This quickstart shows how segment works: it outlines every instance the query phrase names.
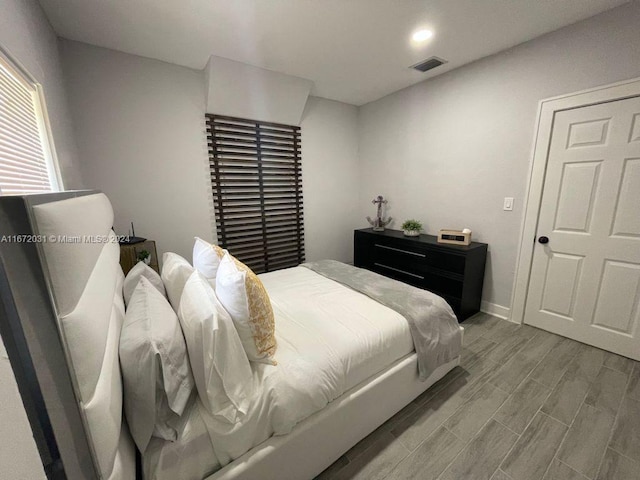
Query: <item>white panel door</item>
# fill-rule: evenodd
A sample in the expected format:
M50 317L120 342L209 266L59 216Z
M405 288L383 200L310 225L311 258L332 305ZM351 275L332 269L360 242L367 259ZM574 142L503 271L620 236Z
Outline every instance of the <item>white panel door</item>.
M525 314L525 323L635 359L640 359L640 97L557 112L554 119L528 293Z

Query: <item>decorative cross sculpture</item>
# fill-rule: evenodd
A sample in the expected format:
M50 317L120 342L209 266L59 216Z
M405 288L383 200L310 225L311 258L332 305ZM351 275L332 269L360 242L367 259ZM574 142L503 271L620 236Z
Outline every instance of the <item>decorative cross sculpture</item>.
M366 218L372 227L373 231L384 231L386 226L391 222L392 218L390 217L385 220L382 216L382 205L389 202L380 195L371 201L374 205L377 204L377 217L373 221L368 215Z

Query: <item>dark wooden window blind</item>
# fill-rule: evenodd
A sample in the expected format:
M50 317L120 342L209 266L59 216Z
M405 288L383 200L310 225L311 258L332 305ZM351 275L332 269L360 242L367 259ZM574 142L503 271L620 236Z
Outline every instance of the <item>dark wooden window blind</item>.
M209 150L209 160L219 244L257 273L266 272L298 265L304 261L303 201L302 190L300 144L300 127L208 114L206 118Z

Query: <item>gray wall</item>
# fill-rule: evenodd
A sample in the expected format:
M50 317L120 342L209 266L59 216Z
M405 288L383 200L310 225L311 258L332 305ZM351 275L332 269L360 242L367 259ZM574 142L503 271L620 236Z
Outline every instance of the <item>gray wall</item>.
M300 124L306 101L313 85L312 81L257 67L212 55L204 69L207 92L206 108L208 112L241 118L293 125Z
M359 178L357 156L357 108L351 105L315 97L309 97L301 120L302 144L302 156L306 257L310 261L329 258L351 263L353 259L353 229L357 222L358 210L357 206Z
M115 210L117 233L126 233L130 221L135 222L137 234L156 240L159 252L173 251L190 259L194 234L213 241L215 237L208 169L204 119L205 109L205 72L62 39L61 49L70 96L72 115L76 126L79 151L83 159L82 172L87 187L103 190L110 198ZM303 179L307 258L312 259L330 257L349 262L352 258L351 232L353 214L357 200L357 107L311 97L302 117Z
M78 159L72 124L68 109L67 97L57 45L57 38L42 10L36 0L0 0L0 48L8 54L10 58L20 64L43 88L58 160L65 189L78 189L84 187L78 165Z
M474 239L489 243L490 249L484 292L485 301L509 307L511 300L517 253L539 101L546 98L640 76L640 5L635 2L573 25L401 91L361 107L359 113L359 144L362 180L360 194L361 215L372 214L371 198L379 192L389 198L391 215L397 219L396 229L403 219L414 217L424 222L427 233L435 234L441 228L471 228ZM507 196L516 197L513 212L502 211L503 198Z
M115 232L126 234L133 220L137 235L156 240L159 255L163 251L173 251L190 258L194 235L213 239L208 192L206 186L205 89L203 72L75 42L61 40L61 51L70 97L71 110L76 128L79 152L82 158L82 174L87 187L102 190L111 200L115 213Z

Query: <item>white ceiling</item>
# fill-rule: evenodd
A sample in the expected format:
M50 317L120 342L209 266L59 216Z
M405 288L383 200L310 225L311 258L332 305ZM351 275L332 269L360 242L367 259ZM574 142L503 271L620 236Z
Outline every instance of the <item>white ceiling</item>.
M311 94L357 105L361 105L418 82L622 4L628 0L181 0L40 0L56 32L62 37L202 70L211 54L311 80L315 83ZM449 63L425 74L406 68L432 55L447 59ZM420 26L434 30L434 37L421 45L412 44L411 33Z

